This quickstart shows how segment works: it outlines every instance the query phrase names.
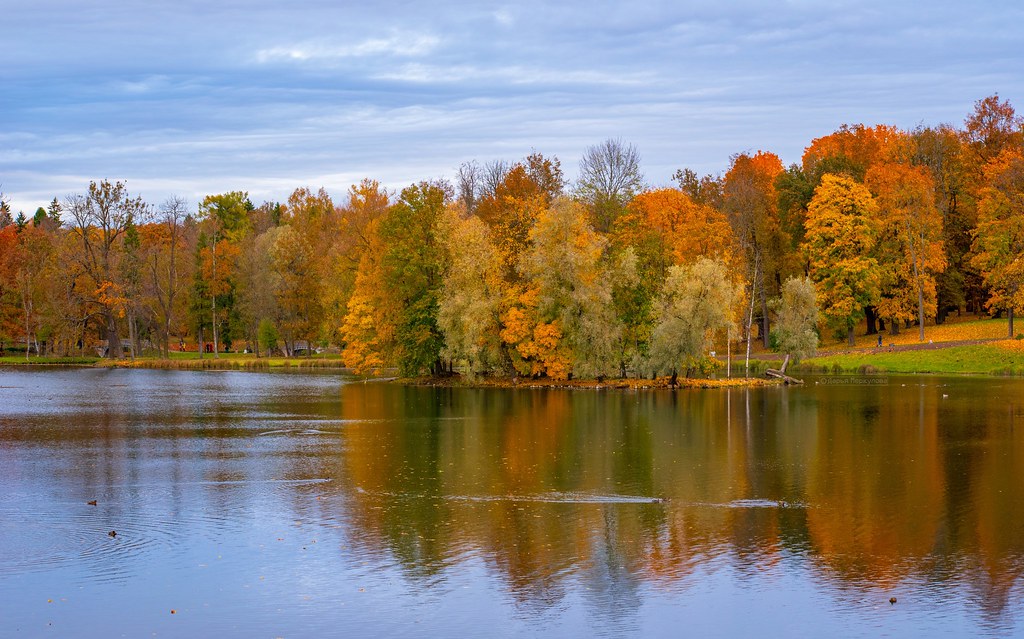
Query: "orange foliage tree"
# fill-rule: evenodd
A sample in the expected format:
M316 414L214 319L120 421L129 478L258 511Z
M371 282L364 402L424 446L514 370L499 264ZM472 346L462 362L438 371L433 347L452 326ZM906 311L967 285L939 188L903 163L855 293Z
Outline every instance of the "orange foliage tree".
M1024 224L1024 156L1016 149L1005 151L986 166L985 178L987 185L981 192L978 209L979 221L974 236L974 263L982 273L985 283L990 287L989 308L1005 310L1009 317L1008 329L1009 337L1014 335L1014 313L1024 312Z
M879 316L890 317L895 328L899 321L913 319L915 304L919 330L919 340L924 342L924 324L926 315L934 318L936 305L936 275L944 269L946 261L942 243L942 219L935 204L933 182L926 169L902 164L878 164L868 171L866 181L874 196L881 212L880 246L879 259L885 266L887 277L883 277L882 300L878 305Z

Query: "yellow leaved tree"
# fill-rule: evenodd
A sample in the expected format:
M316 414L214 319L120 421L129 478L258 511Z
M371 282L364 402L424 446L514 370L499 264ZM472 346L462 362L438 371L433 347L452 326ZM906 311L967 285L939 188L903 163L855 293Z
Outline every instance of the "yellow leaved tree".
M850 345L854 345L854 327L864 316L864 307L876 302L880 286L880 271L878 262L871 254L877 233L874 222L878 214L878 206L867 187L846 176L825 174L808 207L804 248L807 256L811 278L816 286L822 316L831 327L846 334Z

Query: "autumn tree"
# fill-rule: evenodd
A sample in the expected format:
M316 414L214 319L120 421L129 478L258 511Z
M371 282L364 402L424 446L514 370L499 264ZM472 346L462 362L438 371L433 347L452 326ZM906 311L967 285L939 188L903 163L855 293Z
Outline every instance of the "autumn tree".
M278 236L273 248L274 266L282 282L277 291L278 303L282 313L281 327L290 345L299 337L304 338L311 351L312 343L321 331L324 317L324 288L331 274L327 259L330 253L327 249L333 231L337 228L335 206L324 188L315 193L304 187L292 192L282 218L287 224Z
M997 93L977 101L971 114L965 119L963 135L967 142L967 146L974 157L976 171L980 173L988 162L994 159L1006 150L1020 148L1024 142L1024 118L1017 115L1013 106L1006 100L1000 100Z
M919 340L924 342L924 326L926 314L934 318L937 300L935 276L944 269L946 262L942 244L942 220L935 203L933 181L924 168L900 164L879 164L868 170L866 181L874 196L881 215L879 235L881 248L879 259L888 277L883 274L881 291L882 299L878 305L879 316L889 316L895 327L899 321L912 319L914 312L907 310L916 304L916 315L919 326Z
M615 242L621 246L631 246L658 270L657 277L663 279L670 265L690 262L700 257L717 257L727 261L734 260L734 235L726 217L713 207L698 204L678 189L664 188L641 193L631 200L624 215L616 221L612 234Z
M689 376L714 343L714 332L728 328L732 321L732 311L740 296L740 289L732 283L728 269L722 261L702 257L690 265L671 267L665 280L658 303L658 318L653 335L650 364L654 370L670 370L674 375L681 369Z
M587 148L580 161L579 177L576 187L576 195L591 207L594 227L599 232L608 232L631 198L643 189L643 176L640 169L640 156L634 145L624 143L619 139L608 139L601 143Z
M790 241L786 250L791 262L797 263L807 255L799 248L805 244L806 220L808 207L824 175L829 174L848 176L861 183L868 169L876 163L893 161L903 153L906 143L904 134L894 127L885 125L869 126L858 124L841 126L837 131L813 140L805 150L800 164L794 164L777 175L775 182L780 227ZM870 306L865 309L869 334L876 332L874 307ZM809 270L807 263L801 263L792 271Z
M302 338L310 349L319 330L322 317L322 275L319 268L318 254L301 232L294 227L283 226L271 250L273 269L280 279L280 284L276 288L277 302L282 313L281 328L287 343L291 345L290 351L294 351L296 340Z
M867 188L846 176L826 174L823 178L808 207L805 249L812 279L816 284L823 317L833 328L846 334L850 345L854 345L854 327L864 316L864 307L877 302L880 283L879 264L871 254L877 232L872 222L878 216L878 207Z
M687 168L677 169L672 178L677 183L679 190L685 194L695 203L699 205L706 205L716 209L721 209L722 201L723 179L718 175L708 174L701 176L691 169Z
M802 169L816 186L825 174L841 174L862 182L870 166L895 160L904 141L905 134L896 127L886 125L866 126L858 123L857 125L844 125L831 134L813 140L802 155Z
M19 320L18 316L16 279L18 234L15 227L9 223L0 227L0 353L6 341L12 339L18 328ZM0 205L5 204L0 196Z
M500 321L504 291L500 257L490 238L487 226L476 216L462 217L463 205L449 206L439 222L440 237L446 256L443 279L438 302L438 324L444 336L443 355L452 361L464 362L468 376L500 368L503 363L500 335Z
M803 358L814 357L818 343L817 324L818 314L816 294L813 282L807 277L794 278L790 276L782 286L781 295L772 302L772 309L777 315L776 326L773 332L779 351L792 356L798 361Z
M193 290L205 293L210 311L209 322L213 332L213 357L218 358L225 326L234 312L234 296L236 280L236 266L240 251L239 245L226 238L219 239L214 235L210 237L201 236L198 245L198 269L197 274L204 286ZM228 344L230 337L222 342Z
M6 256L7 265L5 270L20 303L23 334L25 342L25 358L29 357L30 346L34 344L36 355L41 355L39 333L42 309L46 304L47 284L46 271L51 258L53 244L51 236L47 233L42 220L40 224L30 223L16 233L16 241Z
M540 214L561 193L564 186L564 178L557 158L546 158L537 152L504 171L501 181L494 186L493 192L479 199L475 212L489 227L492 240L500 255L505 269L505 280L511 284L519 280L518 261L529 243L529 234Z
M90 183L87 194L70 196L65 207L73 219L71 232L79 241L78 261L88 279L91 290L90 300L95 312L101 319L107 342L107 355L111 358L120 358L123 354L117 323L117 319L123 311L123 293L118 281L118 263L121 257L123 234L136 218L142 216L148 205L139 197L130 197L123 182L104 181Z
M143 230L144 236L142 259L148 297L154 307L158 325L161 349L164 357L169 357L171 329L182 322L182 303L189 279L188 259L182 259L188 252L185 226L187 218L190 214L188 204L183 198L172 196L159 206L156 222Z
M397 304L393 296L387 295L380 259L385 249L380 245L379 250L370 250L363 255L354 285L353 291L347 302L346 314L340 329L343 346L341 355L343 363L357 374L379 371L385 364L385 358L393 340L398 309L389 307ZM373 249L379 248L378 236L374 233ZM375 223L370 227L375 230Z
M327 274L323 283L323 299L325 324L332 329L340 329L347 311L348 301L353 292L361 260L371 243L371 224L386 213L390 204L391 194L375 180L367 178L349 188L347 203L338 208L332 235L325 249L327 256ZM328 336L334 338L340 337L336 332L327 332Z
M580 203L563 198L557 200L542 213L530 235L531 247L523 259L522 267L530 291L535 293L537 322L533 330L533 339L526 342L536 346L547 375L559 379L569 373L585 376L607 375L616 367L614 345L618 338L619 325L614 315L611 300L611 280L602 261L606 240L590 226L588 213ZM547 357L548 351L554 354L552 358Z
M93 282L81 258L81 240L73 230L54 235L54 249L47 277L49 281L49 293L46 301L51 307L55 324L54 339L63 344L62 354L68 354L74 350L80 354L85 350L91 350L91 342L88 329L95 320L96 314L96 307L93 293L95 289Z
M789 243L782 230L777 210L778 198L775 189L776 178L784 171L781 162L774 154L761 151L753 155L740 154L733 157L731 166L724 179L722 206L728 217L733 233L742 249L747 267L747 281L751 284L750 298L760 301L761 317L761 334L764 347L768 346L769 326L768 299L778 290Z
M363 256L342 329L346 345L342 358L347 365L360 370L378 369L386 363L395 363L405 375L414 375L426 371L441 373L441 352L443 337L437 322L439 289L442 281L443 257L442 244L437 236L440 220L450 197L450 187L444 182L422 182L407 187L383 217L373 223L371 245Z
M560 161L556 156L547 157L535 151L526 157L523 163L528 177L541 193L547 205L551 205L557 198L563 194L565 187L565 180Z
M935 127L919 127L910 133L913 146L910 162L914 165L927 169L934 183L936 207L942 220L942 249L946 259L946 268L936 276L936 324L942 323L947 313L968 305L974 309L980 306L985 292L981 277L970 261L971 255L972 233L977 224L976 189L969 167L970 162L960 132L948 124Z
M989 309L1006 311L1008 316L1008 335L1014 337L1014 314L1024 311L1024 215L1024 156L1016 150L1007 150L990 162L985 171L986 187L981 191L978 207L979 220L974 236L974 265L979 269L991 293L987 303Z

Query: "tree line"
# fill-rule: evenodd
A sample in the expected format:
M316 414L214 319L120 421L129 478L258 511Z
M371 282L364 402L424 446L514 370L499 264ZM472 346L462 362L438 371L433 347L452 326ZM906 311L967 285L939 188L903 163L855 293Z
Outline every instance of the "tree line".
M0 341L29 353L63 355L97 351L111 357L178 350L308 353L315 348L336 348L347 366L364 371L396 366L405 374L512 374L559 378L693 372L741 347L749 358L752 341L799 356L812 354L823 331L855 341L856 334L917 328L923 342L926 325L963 310L1006 316L1012 337L1014 313L1024 308L1024 120L997 94L978 101L961 126L943 125L902 130L889 126L847 125L808 144L800 163L787 166L767 151L736 153L724 175L702 175L680 168L669 187L646 186L635 146L611 139L585 150L575 183L567 182L558 159L534 153L518 161L466 162L451 180L426 180L394 193L365 178L336 203L324 189L297 188L286 201L255 204L241 191L207 196L194 208L177 196L155 206L129 193L124 182L94 181L84 193L54 199L30 218L0 203Z

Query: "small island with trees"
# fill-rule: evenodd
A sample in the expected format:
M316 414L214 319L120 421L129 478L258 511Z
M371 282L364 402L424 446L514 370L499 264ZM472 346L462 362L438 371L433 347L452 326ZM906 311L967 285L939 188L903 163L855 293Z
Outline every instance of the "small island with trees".
M637 148L614 138L585 150L575 183L567 181L559 160L536 152L519 161L466 162L452 180L428 179L393 193L371 178L354 185L339 204L323 189L297 188L285 202L254 204L242 190L207 196L194 209L178 196L155 206L130 193L124 181L93 181L84 193L55 198L30 217L0 201L0 364L113 362L138 366L264 367L277 364L345 367L360 375L394 369L398 376L440 383L575 385L584 386L718 385L765 383L763 371L791 358L799 370L1024 373L1024 352L1014 331L1014 314L1024 309L1024 122L1009 103L994 95L978 101L962 127L942 125L905 131L889 126L850 125L810 142L800 162L787 167L770 151L737 153L724 175L703 175L680 168L671 187L646 186ZM955 351L959 368L935 351Z

